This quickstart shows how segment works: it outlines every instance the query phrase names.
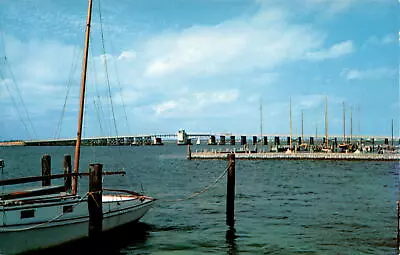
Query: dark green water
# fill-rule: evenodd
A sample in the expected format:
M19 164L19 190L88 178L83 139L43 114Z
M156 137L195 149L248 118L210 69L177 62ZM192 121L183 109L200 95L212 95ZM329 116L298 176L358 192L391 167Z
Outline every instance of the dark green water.
M226 178L222 179L215 188L191 200L173 203L166 201L180 198L201 190L216 179L225 170L226 161L189 161L185 159L186 148L173 145L157 147L84 147L82 151L82 160L81 165L84 170L90 161L103 163L106 170L119 170L123 167L128 173L126 177L117 176L105 177L104 186L114 186L141 191L142 187L147 194L159 199L157 204L132 231L124 234L124 243L114 245L111 253L130 254L334 254L396 254L396 200L398 195L399 171L391 162L277 161L237 161L236 170L235 232L229 230L225 223L225 204ZM73 147L1 147L0 157L5 160L4 178L40 174L40 156L46 152L52 156L53 173L61 172L62 158L65 153L73 154ZM87 179L82 177L80 186L82 193L87 191ZM77 246L71 253L76 255L81 250Z

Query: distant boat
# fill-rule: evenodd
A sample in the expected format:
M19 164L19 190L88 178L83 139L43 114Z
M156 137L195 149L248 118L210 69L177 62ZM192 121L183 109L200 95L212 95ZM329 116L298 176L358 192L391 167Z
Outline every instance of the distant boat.
M76 143L74 173L68 175L72 180L72 185L48 186L27 190L20 190L16 192L4 193L0 194L0 254L11 254L22 253L56 246L80 239L88 237L90 230L88 204L97 200L89 200L90 197L100 196L101 204L95 204L101 208L100 214L101 225L99 231L104 232L137 221L146 214L149 209L153 206L155 199L129 190L113 189L104 188L98 191L89 192L84 195L77 195L78 177L86 173L79 173L79 163L85 91L87 58L89 46L89 35L92 0L89 0L88 15L86 30L85 51L83 63L79 117L78 118L78 134ZM1 180L0 186L26 183L41 180L42 176L35 176L15 179ZM56 178L65 178L68 176L63 174Z
M198 145L200 145L201 144L200 139L200 137L198 137L196 143Z

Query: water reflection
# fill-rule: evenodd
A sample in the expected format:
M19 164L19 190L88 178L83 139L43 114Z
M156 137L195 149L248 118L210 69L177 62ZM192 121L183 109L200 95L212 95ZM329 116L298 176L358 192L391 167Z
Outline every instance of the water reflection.
M226 232L226 236L227 250L227 254L234 255L237 253L237 248L236 241L237 235L236 237L236 232L235 228L231 226Z
M45 255L51 255L55 254L62 255L68 255L75 254L73 255L102 254L117 255L122 254L126 254L126 249L129 250L133 247L142 246L146 241L152 228L152 226L148 224L139 222L125 225L115 230L109 231L100 238L102 239L92 241L87 238L82 240L77 241L49 249L28 253L30 255L34 255L38 254Z

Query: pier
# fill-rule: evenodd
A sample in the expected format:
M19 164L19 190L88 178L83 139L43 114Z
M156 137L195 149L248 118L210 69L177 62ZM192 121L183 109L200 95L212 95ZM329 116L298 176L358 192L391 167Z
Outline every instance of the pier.
M272 152L236 153L232 152L235 154L236 159L247 160L327 160L368 161L396 161L400 160L400 154L389 153L387 154L363 153L276 153ZM211 152L193 152L191 155L191 159L215 159L226 160L227 158L228 152L219 152L216 150Z

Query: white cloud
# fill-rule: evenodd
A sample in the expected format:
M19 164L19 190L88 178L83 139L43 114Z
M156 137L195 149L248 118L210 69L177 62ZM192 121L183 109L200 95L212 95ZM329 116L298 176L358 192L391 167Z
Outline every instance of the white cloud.
M305 3L308 7L315 8L322 8L322 10L326 13L332 14L336 14L347 10L356 5L368 5L372 3L385 4L389 4L394 2L391 0L299 0L301 4L302 3Z
M187 101L189 100L183 99L179 99L181 100L172 100L165 102L162 103L155 106L154 109L157 114L163 114L168 111L174 110L178 105L182 105L190 102Z
M346 78L348 80L355 80L376 79L380 79L386 77L394 76L396 72L396 70L390 68L382 67L381 68L369 69L362 70L356 69L345 69L341 72L341 76Z
M393 43L391 42L396 42L397 40L396 35L394 34L389 34L385 36L382 39L382 43L384 44Z
M351 53L354 52L354 48L353 43L352 41L346 41L334 45L329 48L330 49L317 51L312 52L308 52L305 54L305 58L311 60L323 60L337 58Z
M346 9L352 5L353 4L359 1L360 0L306 0L306 3L310 5L326 5L329 11L332 12L338 12Z
M397 39L397 34L388 34L386 35L381 37L375 36L371 36L371 37L367 39L366 44L379 45L384 45L392 43L397 42L398 38Z
M269 69L274 68L288 61L299 59L305 52L319 48L322 44L324 35L314 30L310 25L292 25L287 22L285 14L279 10L271 10L267 11L261 11L254 16L227 21L214 26L204 26L192 27L179 32L172 32L151 38L145 48L144 52L149 53L149 61L145 73L149 77L169 75L180 72L185 75L223 74L230 72L247 72L256 68L264 68Z
M152 107L157 115L162 115L162 117L178 117L194 115L198 116L199 113L202 116L208 115L205 110L214 112L214 114L218 112L214 110L222 106L236 101L239 95L238 91L234 89L230 90L223 90L208 92L197 92L190 95L186 94L187 95L182 94L176 95L180 99L174 99L163 102L157 104Z
M100 56L98 57L103 65L106 61L109 62L113 60L113 55L107 53L105 54L98 55Z
M132 51L124 51L118 56L118 60L124 59L128 60L132 60L136 59L137 54L135 53L137 52L130 50Z

